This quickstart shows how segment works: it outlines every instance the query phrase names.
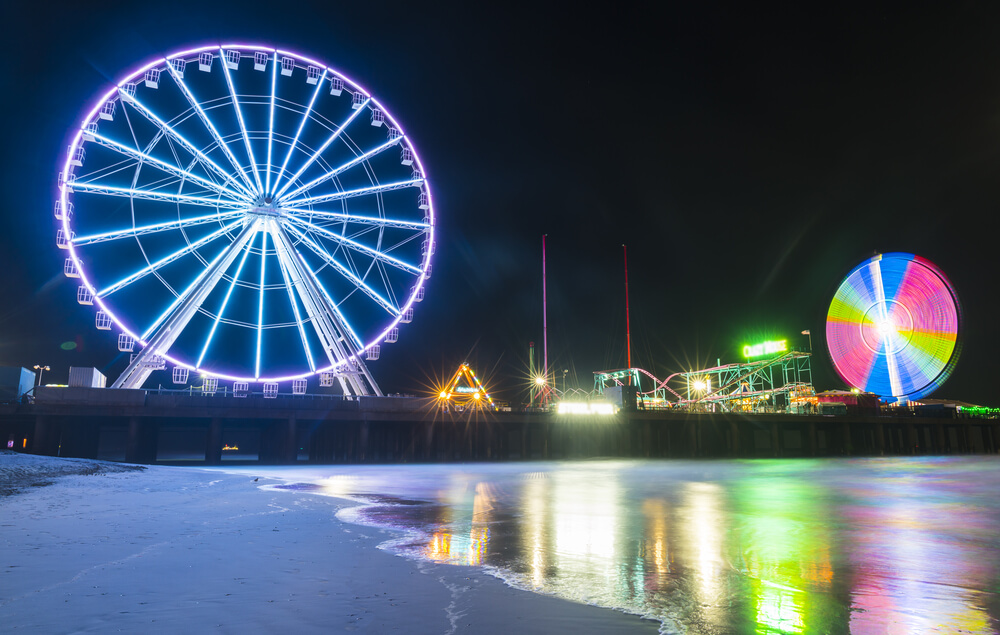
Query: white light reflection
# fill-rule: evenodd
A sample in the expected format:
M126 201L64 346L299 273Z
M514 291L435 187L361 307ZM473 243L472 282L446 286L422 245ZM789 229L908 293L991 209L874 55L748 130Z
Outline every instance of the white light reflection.
M621 574L615 548L620 511L619 507L620 491L617 471L613 470L596 475L575 470L564 470L553 474L553 504L555 547L553 551L553 565L560 573L564 583L578 580L582 589L595 589L594 579L603 579L605 587L618 588Z
M548 522L549 482L546 473L528 474L522 490L522 503L523 511L521 531L524 537L523 541L532 584L536 588L541 588L545 582L547 543L546 539Z
M650 568L645 577L644 590L651 592L665 589L671 568L667 545L667 527L669 507L666 501L661 499L648 499L643 502L642 510L646 521L644 540L645 566Z
M318 482L324 495L348 499L353 499L358 491L359 477L355 475L347 474L341 474L337 475L333 475Z
M722 608L719 603L725 592L722 570L725 563L722 554L724 536L722 532L727 527L726 520L723 516L722 488L714 483L688 482L684 488L682 518L687 521L679 524L688 533L684 541L687 545L688 555L687 561L692 563L695 570L697 600L707 612Z

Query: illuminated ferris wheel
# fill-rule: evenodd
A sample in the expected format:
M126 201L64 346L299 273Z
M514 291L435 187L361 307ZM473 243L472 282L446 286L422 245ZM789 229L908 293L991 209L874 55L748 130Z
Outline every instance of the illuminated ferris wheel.
M118 350L132 353L129 365L113 387L140 388L152 372L172 364L175 383L186 383L189 370L244 383L263 382L266 387L289 379L304 390L303 378L319 372L322 384L338 380L346 395L382 394L364 362L378 358L381 344L398 340L399 324L410 322L430 274L434 240L432 199L424 168L409 138L387 109L359 85L322 63L291 52L255 45L223 45L176 52L134 71L98 99L79 124L59 175L57 247L66 250L64 274L78 279L77 302L95 307L97 329L119 329Z
M829 307L826 329L827 344L835 370L849 386L875 393L889 400L905 402L926 396L942 385L954 369L960 352L961 310L956 291L942 271L927 259L908 253L890 253L877 255L857 265L842 281Z

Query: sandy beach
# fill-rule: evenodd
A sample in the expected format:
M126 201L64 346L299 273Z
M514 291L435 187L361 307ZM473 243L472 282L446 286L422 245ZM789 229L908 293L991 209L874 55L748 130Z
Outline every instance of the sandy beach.
M4 453L0 457L0 536L5 560L0 578L0 622L6 632L58 633L81 632L192 632L261 633L286 632L452 633L657 632L660 624L613 611L513 589L476 568L418 562L377 550L377 545L393 536L389 532L340 522L334 515L350 501L305 493L262 490L265 479L194 468L152 466L142 469L110 463Z

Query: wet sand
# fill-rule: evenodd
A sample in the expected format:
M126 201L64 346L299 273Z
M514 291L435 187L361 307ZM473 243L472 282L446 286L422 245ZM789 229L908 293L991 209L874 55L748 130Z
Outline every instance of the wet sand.
M657 633L660 624L622 613L516 590L474 568L412 561L378 550L377 545L393 536L386 531L342 523L334 515L354 502L304 493L265 491L253 477L192 468L153 466L142 469L108 463L0 453L0 540L4 555L0 577L0 622L6 632L213 632L234 633L311 632L428 633Z

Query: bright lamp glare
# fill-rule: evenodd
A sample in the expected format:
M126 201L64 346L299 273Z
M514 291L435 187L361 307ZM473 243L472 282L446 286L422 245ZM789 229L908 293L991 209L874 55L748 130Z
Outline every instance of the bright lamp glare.
M615 408L613 404L602 402L579 403L575 402L560 402L557 407L558 414L581 415L611 415L615 414Z
M439 394L439 398L444 399L448 399L449 395L447 391L441 391Z
M535 379L535 383L538 385L544 385L546 382L544 377L542 376L537 376Z
M702 380L696 380L693 384L693 388L698 391L703 391L706 389L706 385L704 381Z

